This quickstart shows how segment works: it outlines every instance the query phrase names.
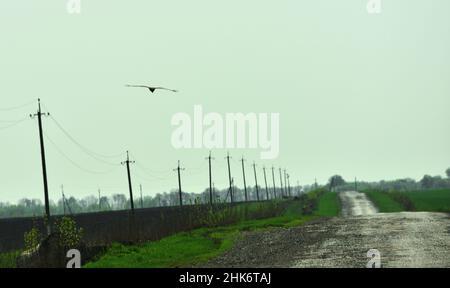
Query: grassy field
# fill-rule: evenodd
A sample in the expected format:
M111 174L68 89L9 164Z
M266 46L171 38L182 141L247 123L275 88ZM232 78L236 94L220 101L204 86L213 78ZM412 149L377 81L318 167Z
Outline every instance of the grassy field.
M234 243L240 236L242 231L251 231L264 229L268 229L272 227L290 227L300 225L318 216L305 216L301 215L301 206L299 201L294 201L281 216L265 219L245 221L232 225L213 228L202 228L190 232L180 233L163 239L159 241L145 243L140 245L127 246L119 244L115 244L102 256L98 260L88 263L84 267L88 268L119 267L134 267L138 268L147 267L149 268L156 267L162 268L167 267L184 267L193 266L197 264L203 263L221 254L232 247Z
M379 212L387 213L390 212L400 212L405 210L403 206L398 202L393 199L387 192L375 191L367 191L365 192L367 196L375 205L378 209Z
M450 189L445 189L441 190L435 190L415 191L405 192L405 194L412 202L415 208L415 211L425 211L446 212L450 212Z
M333 192L325 192L319 199L316 211L315 211L314 215L328 217L338 216L340 213L340 203L338 198L338 194Z
M412 211L448 212L450 212L450 189L442 189L440 190L424 190L418 191L396 192L368 191L365 192L369 199L373 201L378 208L380 212L389 212Z

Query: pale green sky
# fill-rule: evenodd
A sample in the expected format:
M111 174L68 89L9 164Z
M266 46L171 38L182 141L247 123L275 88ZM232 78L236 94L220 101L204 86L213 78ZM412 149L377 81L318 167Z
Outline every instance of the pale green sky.
M170 143L172 115L177 112L193 113L194 104L201 104L206 112L280 112L280 156L272 161L259 161L259 150L232 150L232 170L237 185L242 186L240 166L236 161L242 154L261 165L286 167L292 176L292 182L312 183L316 176L321 183L337 172L347 179L377 180L410 177L418 179L424 174L442 174L450 165L450 0L384 0L382 14L370 16L365 10L366 0L250 1L175 0L129 1L82 0L82 14L70 16L65 9L65 1L8 0L0 2L0 109L23 104L40 96L46 108L77 141L98 153L117 154L129 149L148 170L164 171L151 173L164 179L143 182L144 174L133 167L134 185L144 184L144 194L149 195L176 187L176 175L171 170L179 158L187 169L183 179L184 190L198 191L208 185L206 149L175 150ZM128 192L124 167L114 167L90 158L68 140L51 119L44 119L44 128L49 137L75 162L85 168L97 171L115 170L101 175L87 173L73 166L47 140L46 145L51 199L60 196L59 185L64 184L67 195L80 197L95 194L98 186L108 195ZM37 125L36 120L28 120L14 127L0 131L0 201L13 201L25 197L43 199L43 194ZM220 189L228 185L224 150L214 151L214 181ZM152 95L143 90L124 88L127 83L162 85L179 89L179 94L163 92ZM0 121L19 120L36 111L35 105L0 113ZM253 186L253 176L248 166L248 184ZM108 161L120 162L121 158Z

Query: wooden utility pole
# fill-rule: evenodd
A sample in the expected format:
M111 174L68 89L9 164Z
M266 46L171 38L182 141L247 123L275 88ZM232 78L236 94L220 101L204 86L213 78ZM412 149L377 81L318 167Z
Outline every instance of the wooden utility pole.
M283 184L282 175L282 170L283 169L279 168L280 179L281 193L281 198L283 198L284 194Z
M266 194L266 200L269 200L269 195L267 182L266 173L266 169L264 165L263 169L264 175L265 184Z
M229 190L231 202L233 203L234 201L232 186L232 179L230 165L230 159L231 157L229 156L229 152L227 152L227 158L226 156L228 167L229 184Z
M64 187L62 184L61 187L62 200L63 206L63 215L66 215L65 198L64 193Z
M49 199L49 195L47 175L46 161L43 134L42 116L49 116L49 113L42 113L41 108L40 99L38 99L38 110L36 114L32 115L30 113L30 117L33 118L37 116L38 120L39 134L40 145L41 157L43 177L44 190L45 210L45 220L47 231L47 235L51 234L50 212Z
M181 172L179 171L184 170L186 169L180 167L180 162L178 159L178 167L173 171L177 171L178 175L178 179L179 193L179 200L180 206L183 206L182 192L181 185Z
M99 211L101 211L101 192L99 187L98 192L98 201Z
M211 206L213 203L213 192L212 175L212 170L211 161L213 158L211 156L211 152L210 150L209 155L206 159L208 159L209 165L209 186L210 202Z
M143 207L143 195L142 190L142 186L140 183L140 198L141 210Z
M276 193L276 188L275 179L274 172L274 168L272 165L272 173L273 187L273 191L274 199L276 199L277 198Z
M245 170L244 166L244 162L245 160L243 156L241 160L242 165L243 179L244 184L245 200L247 203L248 199L247 188L246 183Z
M134 201L133 197L132 184L130 168L130 164L132 164L136 162L134 161L130 161L129 158L129 151L127 151L127 159L123 162L121 162L122 165L126 165L127 171L127 175L129 187L131 211L134 216Z
M284 184L285 190L284 188L285 192L285 195L288 196L289 196L288 191L287 178L286 169L283 170L284 174L283 173L284 177Z
M288 196L291 197L291 192L290 179L290 175L288 174L286 174L287 178L288 192Z
M260 201L259 192L258 182L257 181L256 166L255 162L254 161L253 165L255 180L255 184L257 197L257 201Z

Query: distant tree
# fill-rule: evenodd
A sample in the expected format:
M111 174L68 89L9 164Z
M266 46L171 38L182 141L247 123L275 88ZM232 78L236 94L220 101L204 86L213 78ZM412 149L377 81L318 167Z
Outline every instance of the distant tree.
M329 183L333 185L333 186L337 186L344 185L346 183L342 176L338 175L336 175L332 176L329 180Z
M428 175L424 175L422 179L420 181L422 188L428 189L433 187L434 185L434 178L432 176Z
M446 171L447 178L449 178L450 180L450 169L449 167Z
M126 196L122 194L115 194L112 196L115 208L116 209L124 209L126 205L127 201Z
M101 210L109 210L111 209L109 201L107 197L104 196L100 198L100 204Z

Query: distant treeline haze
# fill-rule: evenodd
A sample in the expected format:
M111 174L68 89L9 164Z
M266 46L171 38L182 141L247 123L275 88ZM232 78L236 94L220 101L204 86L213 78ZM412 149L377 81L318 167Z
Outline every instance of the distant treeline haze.
M130 209L130 201L127 193L99 197L91 196L79 199L66 195L65 206L62 198L55 202L51 201L50 206L52 215L85 213L103 211ZM371 182L357 181L357 190L376 189L387 191L412 191L422 189L441 189L450 188L450 168L445 171L447 177L425 175L419 182L408 178L389 181L382 180L377 182ZM21 217L41 217L44 213L44 205L41 199L28 199L26 198L21 200L16 204L0 202L0 218ZM142 201L139 193L139 189L135 189L134 198L134 204L135 208L147 208L154 207L175 206L179 205L179 195L178 191L174 190L170 192L159 193L154 196L143 196ZM326 186L335 191L355 190L355 181L347 181L338 175L331 176ZM189 205L209 203L209 189L205 189L202 193L183 193L183 204ZM230 202L229 189L214 190L213 202ZM295 196L302 192L307 192L315 189L315 184L301 187L291 187L291 196ZM234 201L245 201L245 196L244 189L233 187ZM256 191L255 187L247 187L248 201L253 201L257 200ZM266 195L265 186L259 186L259 195L261 200L266 200ZM269 186L269 198L273 199L273 187ZM281 194L281 190L278 186L275 192L278 199Z

